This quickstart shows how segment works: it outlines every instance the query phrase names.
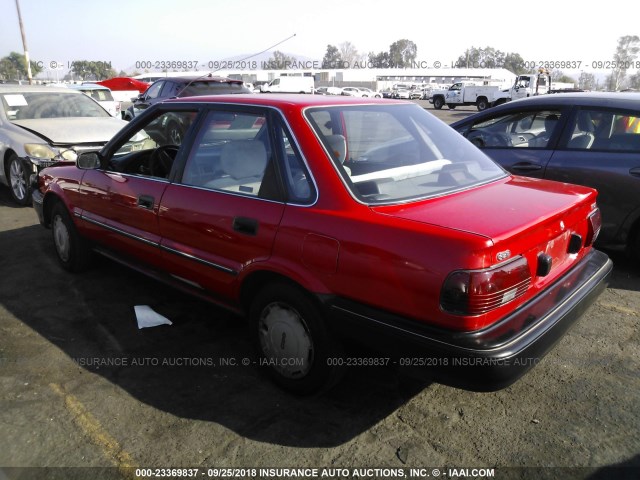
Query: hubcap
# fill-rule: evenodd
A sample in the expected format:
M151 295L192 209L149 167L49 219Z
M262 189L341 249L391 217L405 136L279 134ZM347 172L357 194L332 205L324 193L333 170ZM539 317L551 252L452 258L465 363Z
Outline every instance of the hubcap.
M281 375L287 378L294 379L301 378L308 374L313 362L314 353L312 340L302 316L288 304L274 302L264 308L259 321L259 328L260 344L268 365L272 367Z
M22 163L18 160L14 160L10 166L10 182L12 190L16 198L20 200L24 200L26 193L26 183L25 172Z
M69 260L70 246L69 232L61 217L59 215L54 218L53 223L53 236L56 249L58 254L62 261L66 262Z

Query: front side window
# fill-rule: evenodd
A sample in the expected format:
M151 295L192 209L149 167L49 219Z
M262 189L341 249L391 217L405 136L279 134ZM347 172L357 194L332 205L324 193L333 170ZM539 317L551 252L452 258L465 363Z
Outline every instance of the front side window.
M558 131L562 113L558 110L551 109L549 110L542 110L518 112L513 112L474 124L465 135L470 142L481 148L509 148L513 147L524 148L543 148L547 147L552 136Z
M145 95L145 99L148 100L154 99L158 97L161 90L165 82L163 81L159 81L150 86Z
M139 129L132 133L126 141L113 155L110 161L109 168L119 172L158 178L168 178L174 162L183 140L197 115L197 111L171 111L162 113L151 119Z
M313 107L306 110L305 114L320 141L353 194L363 202L373 204L394 203L444 194L492 181L505 176L504 170L462 138L453 130L416 105L374 105L354 106Z

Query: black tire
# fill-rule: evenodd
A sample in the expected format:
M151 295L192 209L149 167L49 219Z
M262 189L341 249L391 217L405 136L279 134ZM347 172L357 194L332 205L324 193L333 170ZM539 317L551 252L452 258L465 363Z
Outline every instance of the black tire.
M479 98L477 101L477 107L478 111L483 111L487 109L489 105L488 106L488 102L486 98Z
M439 96L434 98L433 103L434 109L436 109L440 110L444 105L444 99L441 97Z
M9 156L7 164L7 178L9 185L10 194L14 202L22 206L26 206L30 204L31 200L31 188L29 178L31 174L31 170L26 162L13 153Z
M79 272L84 270L90 265L92 257L92 252L89 242L77 232L76 227L63 203L58 201L52 208L51 219L51 224L52 236L57 257L60 263L65 270L72 272Z
M338 343L332 340L326 328L319 308L309 294L299 287L283 282L268 285L258 292L251 304L249 316L260 359L260 364L267 367L271 377L279 386L288 391L300 395L307 395L319 392L332 386L338 378L339 368L331 363L341 350Z
M449 104L447 105L450 110L454 110L456 107L456 105L453 105Z

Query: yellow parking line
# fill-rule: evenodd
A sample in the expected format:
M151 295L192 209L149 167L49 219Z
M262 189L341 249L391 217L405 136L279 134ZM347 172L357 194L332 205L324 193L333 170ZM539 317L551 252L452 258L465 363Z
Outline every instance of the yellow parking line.
M597 302L597 304L604 308L620 313L627 315L636 316L640 316L639 312L635 310L609 303L603 302Z
M64 400L65 406L73 416L75 421L80 428L90 441L100 447L105 455L123 475L130 478L134 478L133 471L137 466L131 457L108 432L104 429L100 423L75 396L65 392L61 386L51 382L49 385L54 392Z

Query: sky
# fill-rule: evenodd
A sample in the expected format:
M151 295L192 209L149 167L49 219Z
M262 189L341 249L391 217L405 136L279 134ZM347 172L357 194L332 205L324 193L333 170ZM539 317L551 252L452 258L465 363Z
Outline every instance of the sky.
M492 47L501 51L519 53L525 61L563 61L580 62L578 70L601 72L595 63L612 60L619 36L640 34L640 25L630 3L614 0L594 6L593 2L556 0L519 2L482 0L458 0L454 2L416 2L325 0L312 2L285 0L172 0L112 0L99 2L87 0L19 0L30 59L43 62L45 67L53 62L67 64L76 60L108 61L116 71L129 70L139 61L196 61L201 65L229 58L252 55L295 35L273 49L321 61L329 44L337 46L349 41L362 53L388 51L391 44L400 39L409 39L417 45L417 61L424 65L432 65L435 60L448 65L470 47ZM23 52L15 0L0 0L0 58L13 51Z

